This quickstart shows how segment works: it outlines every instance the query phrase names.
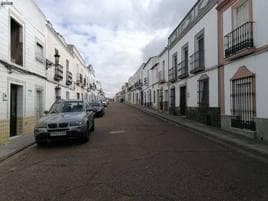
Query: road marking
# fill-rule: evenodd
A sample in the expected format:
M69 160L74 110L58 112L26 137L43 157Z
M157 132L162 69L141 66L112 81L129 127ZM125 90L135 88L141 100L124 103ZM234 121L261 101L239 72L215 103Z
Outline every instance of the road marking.
M126 132L124 130L120 130L118 131L110 131L110 134L122 134Z

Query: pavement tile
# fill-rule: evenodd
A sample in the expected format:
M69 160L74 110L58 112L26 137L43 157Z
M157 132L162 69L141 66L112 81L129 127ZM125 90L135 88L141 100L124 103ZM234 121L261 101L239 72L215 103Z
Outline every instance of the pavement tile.
M35 142L34 137L32 134L28 134L26 135L20 135L9 139L7 143L0 145L0 162L1 162L8 158L17 153L34 144Z

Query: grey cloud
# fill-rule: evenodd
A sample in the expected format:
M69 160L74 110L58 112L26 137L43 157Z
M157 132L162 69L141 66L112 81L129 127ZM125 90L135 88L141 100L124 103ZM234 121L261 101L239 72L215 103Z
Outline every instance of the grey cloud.
M41 8L53 24L57 31L61 33L66 39L66 41L76 45L88 63L93 64L95 69L97 78L101 81L107 94L111 95L116 93L120 89L122 84L127 81L128 77L132 75L144 60L151 56L159 54L166 44L168 35L193 4L193 0L100 0L75 0L36 0L36 2Z

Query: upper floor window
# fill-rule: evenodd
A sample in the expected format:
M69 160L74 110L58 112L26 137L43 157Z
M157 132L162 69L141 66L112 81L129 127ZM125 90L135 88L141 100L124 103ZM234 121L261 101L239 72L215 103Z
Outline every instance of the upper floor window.
M36 42L36 60L42 63L44 62L44 49L42 44L38 42Z
M69 61L70 60L66 59L66 71L69 72Z
M172 55L172 68L176 67L177 65L177 53L176 53Z
M23 28L17 21L12 18L11 17L10 26L10 30L11 48L11 62L12 62L18 65L23 66Z
M208 107L209 105L209 80L208 76L204 75L202 76L201 77L198 82L199 86L198 85L199 91L198 90L199 97L199 102L198 102L200 107Z
M233 13L234 17L233 15L234 22L233 22L235 27L234 28L240 27L240 26L249 21L250 21L249 12L249 1L247 0L244 0L240 1L238 5L234 7Z

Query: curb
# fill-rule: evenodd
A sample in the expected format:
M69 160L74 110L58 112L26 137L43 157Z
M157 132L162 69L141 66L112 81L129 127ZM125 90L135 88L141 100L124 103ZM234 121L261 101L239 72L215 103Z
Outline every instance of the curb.
M162 120L178 125L192 131L193 132L208 139L221 145L226 146L235 150L242 153L246 154L263 161L264 162L268 163L268 150L267 148L267 152L259 150L260 149L253 148L248 145L243 143L239 143L237 139L233 138L230 138L222 136L212 134L213 131L204 131L203 129L199 129L195 127L190 127L190 126L174 120L165 117L160 115L141 108L128 104L127 105L132 107L144 113L159 119ZM251 143L252 147L255 144ZM263 144L257 144L261 146ZM231 131L230 134L232 134Z
M35 144L35 142L31 142L33 143L28 144L23 147L12 152L6 155L7 156L0 157L0 163L1 163L15 155L20 152L21 152L26 149L30 147Z

